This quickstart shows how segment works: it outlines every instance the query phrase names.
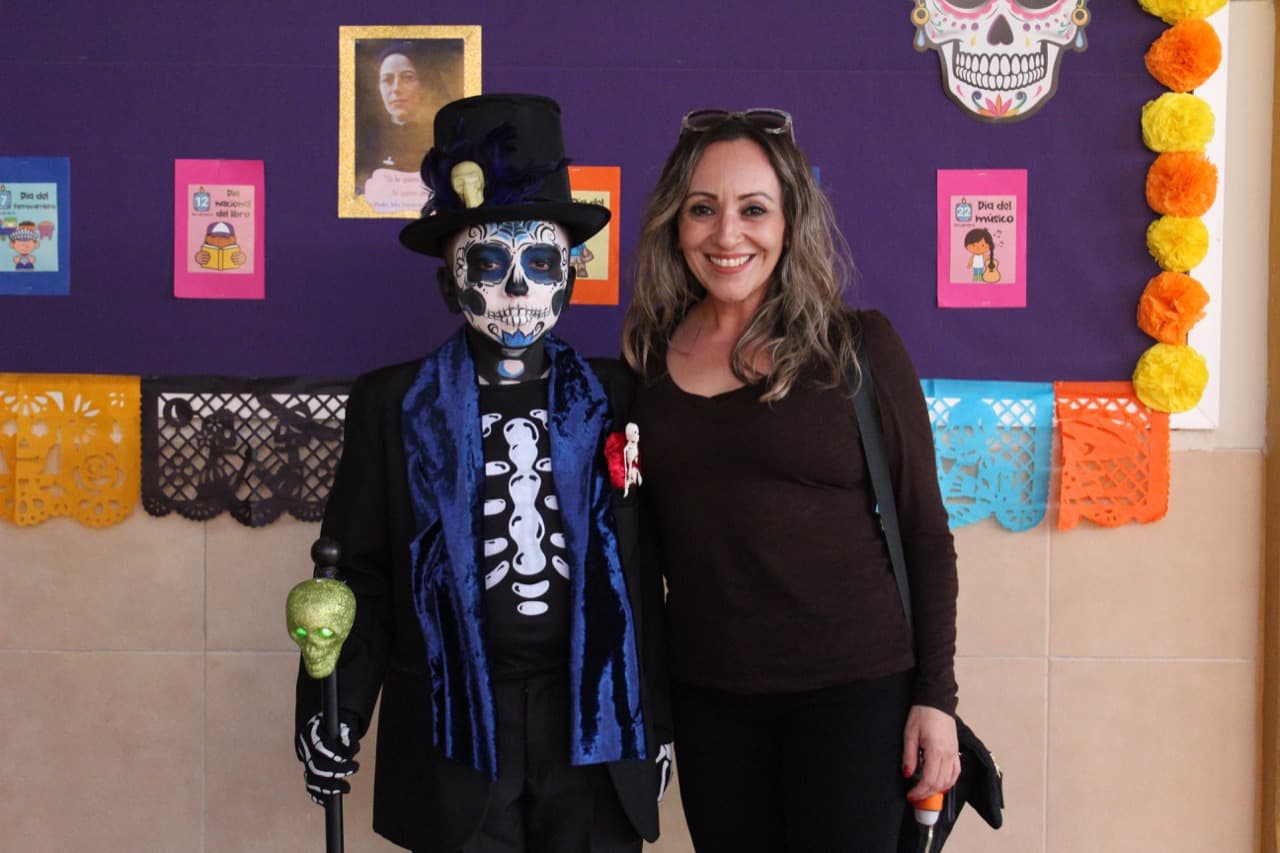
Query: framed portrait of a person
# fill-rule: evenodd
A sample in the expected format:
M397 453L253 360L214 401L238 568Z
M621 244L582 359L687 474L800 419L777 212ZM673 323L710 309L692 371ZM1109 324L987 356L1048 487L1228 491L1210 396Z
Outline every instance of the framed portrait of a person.
M440 107L453 100L481 94L481 26L343 26L339 28L339 70L340 82L338 191L338 216L346 218L417 218L430 193L422 183L418 168L433 143L433 118Z

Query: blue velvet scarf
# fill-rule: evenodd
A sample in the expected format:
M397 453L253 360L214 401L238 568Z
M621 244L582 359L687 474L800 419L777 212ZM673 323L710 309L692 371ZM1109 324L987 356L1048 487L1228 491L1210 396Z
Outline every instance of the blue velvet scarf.
M413 597L426 646L432 685L434 744L446 755L496 778L498 765L494 698L488 668L480 554L482 459L476 371L462 330L425 360L403 403L403 434L416 528L411 545ZM591 764L646 756L635 632L612 517L612 492L606 477L602 445L609 429L607 395L587 363L563 343L547 335L546 349L551 365L549 419L552 466L568 548L573 609L570 637L571 763Z

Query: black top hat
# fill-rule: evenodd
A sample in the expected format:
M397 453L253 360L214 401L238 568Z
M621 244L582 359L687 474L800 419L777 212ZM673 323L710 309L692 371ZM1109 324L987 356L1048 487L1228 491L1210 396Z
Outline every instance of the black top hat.
M422 180L432 192L432 198L423 208L421 218L401 229L400 242L409 249L436 257L442 256L444 238L467 226L514 220L539 220L559 223L567 230L573 247L587 240L607 224L611 212L604 206L574 201L571 195L558 104L548 97L521 94L493 94L466 98L444 105L434 117L434 147L426 154L421 169ZM483 172L482 198L472 198L470 208L454 187L454 168L469 161Z

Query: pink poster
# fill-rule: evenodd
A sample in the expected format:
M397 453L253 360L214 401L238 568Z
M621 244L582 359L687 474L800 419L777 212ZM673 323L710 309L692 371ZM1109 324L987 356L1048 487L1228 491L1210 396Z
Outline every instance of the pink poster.
M263 299L265 294L264 255L265 246L264 187L264 166L261 160L179 160L175 165L174 295L179 298L228 299Z
M1026 308L1027 246L1027 170L937 170L937 297L939 308Z

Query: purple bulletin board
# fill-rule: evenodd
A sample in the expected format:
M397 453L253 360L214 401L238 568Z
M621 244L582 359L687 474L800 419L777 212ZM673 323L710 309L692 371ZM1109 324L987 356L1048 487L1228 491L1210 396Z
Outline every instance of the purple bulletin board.
M936 54L913 51L912 0L814 0L801 4L659 0L632 4L589 2L427 4L392 0L209 4L180 0L127 10L96 0L43 0L5 43L6 97L0 101L0 156L69 156L76 214L68 297L1 296L0 372L345 376L425 353L458 325L436 294L433 261L401 249L395 237L402 221L338 219L333 202L338 146L338 28L342 25L481 25L483 50L482 91L528 91L551 95L563 104L568 151L576 164L621 166L622 302L630 296L629 266L641 208L685 111L698 106L778 106L794 114L797 138L819 169L861 272L852 301L884 310L904 334L922 376L1040 381L1125 379L1148 342L1134 324L1136 297L1154 271L1143 238L1151 218L1142 190L1151 155L1140 142L1140 106L1163 91L1143 67L1143 52L1164 26L1132 0L1093 0L1087 52L1065 55L1054 98L1026 121L997 125L974 120L945 97ZM265 301L179 300L172 297L173 160L189 158L264 160L267 228ZM1026 169L1029 189L1027 309L959 310L936 308L935 187L937 169ZM588 354L616 354L621 307L576 305L560 323L560 333Z

